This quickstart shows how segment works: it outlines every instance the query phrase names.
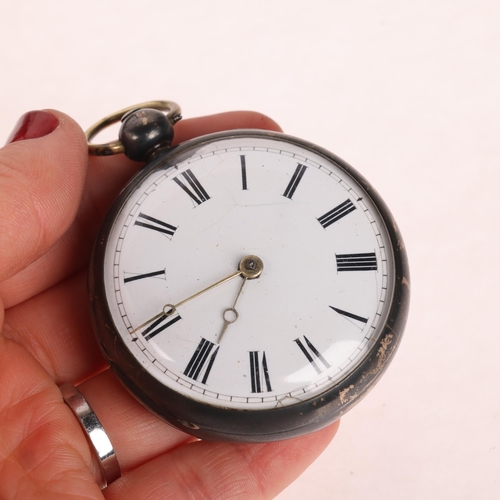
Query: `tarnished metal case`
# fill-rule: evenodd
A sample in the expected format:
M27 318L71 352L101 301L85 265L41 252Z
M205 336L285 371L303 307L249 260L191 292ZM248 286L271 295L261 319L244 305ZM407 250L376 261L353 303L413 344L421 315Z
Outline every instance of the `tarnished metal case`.
M156 156L131 180L113 204L102 225L95 246L89 272L89 293L91 313L97 339L105 359L126 387L144 406L164 420L182 430L199 438L210 440L245 442L262 442L286 439L302 435L322 428L341 417L366 395L387 368L399 345L408 315L410 290L408 261L400 232L386 204L366 180L354 169L342 160L325 150L309 143L280 133L254 130L237 130L208 135L188 141ZM129 350L116 330L106 299L103 276L104 257L109 233L116 216L138 184L152 172L158 169L167 170L189 156L201 146L221 138L235 138L240 137L267 137L283 143L297 144L334 163L350 176L362 188L365 196L370 198L384 222L390 240L394 269L393 295L387 318L379 330L378 339L357 368L344 379L319 395L305 401L279 408L251 411L223 408L202 403L184 396L160 383L156 378L146 371Z

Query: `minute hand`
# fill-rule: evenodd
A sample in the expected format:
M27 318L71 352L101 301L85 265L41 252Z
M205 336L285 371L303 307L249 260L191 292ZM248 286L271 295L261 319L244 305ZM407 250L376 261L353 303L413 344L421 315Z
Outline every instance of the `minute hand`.
M176 310L176 308L185 303L218 286L229 281L238 276L242 275L245 279L255 279L261 275L263 268L262 260L258 257L253 255L249 255L240 260L238 271L219 281L174 305L172 304L168 304L164 306L163 310L166 316L172 315ZM170 311L165 312L166 307L170 308Z
M180 305L184 304L189 301L214 288L233 279L238 276L242 274L242 270L238 270L238 271L232 274L227 277L222 279L200 291L185 299L174 305L172 304L166 304L163 309L166 316L172 315ZM170 311L165 311L166 308L170 308Z
M262 262L258 257L251 255L242 258L239 264L239 270L209 286L175 304L167 304L163 307L162 312L156 315L134 329L129 334L133 334L147 325L163 316L166 318L174 314L179 306L222 284L227 282L242 274L245 279L254 279L260 276L263 268Z
M174 305L175 304L166 304L163 308L161 312L149 319L145 322L130 332L130 334L133 334L144 327L161 317L168 317L174 314L179 306L222 284L229 281L237 276L241 275L242 271L238 271L234 273L211 285Z

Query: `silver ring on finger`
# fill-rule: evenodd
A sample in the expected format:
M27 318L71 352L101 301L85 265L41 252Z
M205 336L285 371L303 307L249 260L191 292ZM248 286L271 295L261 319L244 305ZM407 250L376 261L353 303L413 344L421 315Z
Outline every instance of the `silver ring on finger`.
M64 400L76 417L86 436L90 446L91 450L97 459L100 471L100 477L96 480L102 490L110 484L121 476L120 468L116 454L109 438L97 416L83 395L73 385L66 383L59 387Z

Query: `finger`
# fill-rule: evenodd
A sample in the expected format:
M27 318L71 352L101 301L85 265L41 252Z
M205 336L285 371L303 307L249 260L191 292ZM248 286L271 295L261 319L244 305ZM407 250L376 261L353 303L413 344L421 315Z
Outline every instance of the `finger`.
M18 287L27 289L39 280L46 269L53 269L54 274L61 271L61 267L66 268L68 275L75 270L71 267L72 256L86 246L87 255L83 254L79 267L84 269L58 283L45 291L9 308L6 314L6 324L3 333L25 347L51 375L58 384L67 381L74 383L86 379L104 368L104 362L96 343L88 313L86 285L86 269L84 256L87 260L95 237L91 234L84 238L85 231L80 212L75 223L59 242L45 257L31 266L23 273L3 284L4 289L8 289L9 282L16 281ZM5 302L14 302L12 286L5 296ZM210 118L204 124L196 125L196 131L206 131ZM66 244L70 246L66 259L60 249ZM215 127L227 122L223 117L215 120ZM232 125L236 125L235 116L239 113L230 113ZM256 114L250 113L250 123L256 120ZM98 214L89 218L100 219L102 215ZM75 231L83 232L76 240ZM54 259L53 265L49 266L49 259ZM17 300L25 299L22 295ZM102 195L103 199L107 201L106 196Z
M87 160L86 143L82 130L71 118L57 111L41 111L25 114L9 139L12 142L0 150L0 213L4 214L0 219L0 282L16 273L38 258L54 244L68 228L78 208L86 174Z
M97 345L88 311L88 300L86 270L82 270L43 293L35 296L6 311L3 335L21 345L33 356L59 385L65 382L79 383L107 367Z
M130 498L141 498L142 500L191 498L196 499L262 499L273 498L305 470L325 448L334 436L338 428L338 421L324 429L304 437L278 442L262 444L249 444L213 443L198 441L177 448L149 462L126 474L108 487L105 493L107 500Z
M156 498L166 498L156 488L165 481L169 482L171 498L184 498L200 490L200 498L227 498L216 494L224 491L236 493L241 485L245 484L240 493L247 494L241 498L259 498L258 493L266 492L265 498L276 494L302 472L321 452L335 434L338 422L325 430L303 438L276 443L244 445L204 443L208 446L192 446L196 439L172 427L153 415L143 407L128 393L109 369L78 386L100 420L116 452L122 472L128 481L120 488L116 498L129 498L125 493L132 483L139 482L130 498L147 498L147 487L145 493L140 489L152 479L147 471L154 471L155 484L150 491L156 491ZM196 474L194 483L189 477L195 470ZM158 473L162 470L169 470L169 475Z
M0 296L4 297L5 306L10 307L55 284L86 264L88 260L99 225L110 204L133 174L137 171L141 164L128 160L122 154L110 157L91 157L89 163L89 171L81 206L74 223L58 242L41 258L6 282L0 284ZM175 125L174 144L197 136L219 131L240 128L257 128L277 131L281 130L275 122L266 116L253 112L231 112L210 116L184 120Z
M59 385L65 382L75 383L80 380L87 379L79 388L99 417L115 448L123 471L131 470L146 462L191 440L192 438L164 423L147 411L133 399L108 369L95 376L95 372L102 371L105 365L94 338L87 311L85 273L82 271L59 285L44 293L18 306L7 311L4 336L12 338L29 350L56 382Z
M105 371L79 385L78 389L85 397L101 422L115 450L122 472L127 472L171 450L196 439L164 422L147 410L132 397L110 370Z
M228 130L247 128L248 129L256 129L269 130L281 132L282 130L278 124L270 118L260 113L249 111L234 111L192 119L184 120L180 121L175 127L174 145L192 138L207 134Z
M143 407L128 393L110 370L106 371L85 382L78 387L98 416L112 443L119 461L122 472L131 471L166 453L176 452L180 446L198 440L174 428L153 415ZM312 438L306 438L301 442L297 440L289 440L285 444L257 445L258 451L252 451L250 446L224 445L209 452L206 448L193 449L189 444L189 452L184 452L171 458L170 470L175 471L174 475L191 473L193 467L202 470L208 480L210 476L210 469L220 467L219 473L225 475L223 482L236 481L236 476L245 476L252 481L287 484L316 458L335 433L338 423L323 435L314 434ZM297 465L285 475L281 469L284 465L283 461L291 460L293 453L288 447L290 444L296 450L306 448ZM207 465L198 455L201 449L208 453L214 453L209 470L205 470ZM256 474L260 467L264 467L265 473ZM248 475L244 469L248 465L250 470ZM140 495L132 498L148 498ZM264 484L266 489L271 485ZM256 470L252 471L252 463ZM291 464L285 464L288 469ZM231 470L223 471L227 467ZM259 477L249 477L255 475Z
M99 498L99 489L95 483L91 473L92 459L88 445L75 417L62 401L61 393L43 368L18 344L0 335L0 385L1 389L0 402L1 425L0 430L0 498L41 498L41 491L45 498L57 499L68 498L68 491L79 492L86 498Z

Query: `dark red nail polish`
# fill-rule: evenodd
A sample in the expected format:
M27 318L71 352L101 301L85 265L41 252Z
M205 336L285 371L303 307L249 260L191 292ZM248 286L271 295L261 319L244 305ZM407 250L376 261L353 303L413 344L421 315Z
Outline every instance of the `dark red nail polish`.
M32 111L23 115L18 121L12 132L7 140L6 144L18 141L37 138L45 136L49 134L56 129L59 124L58 119L52 114L46 111Z

